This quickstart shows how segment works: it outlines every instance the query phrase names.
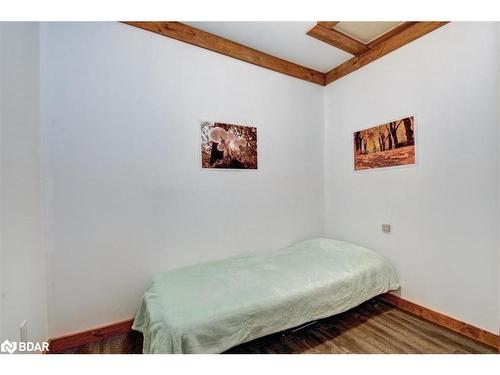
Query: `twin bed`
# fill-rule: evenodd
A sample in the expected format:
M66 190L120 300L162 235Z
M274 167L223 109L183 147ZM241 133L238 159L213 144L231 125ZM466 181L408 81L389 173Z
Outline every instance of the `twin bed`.
M143 348L144 353L220 353L239 344L267 335L346 311L378 295L399 288L398 276L391 264L384 258L368 249L346 242L321 238L302 242L280 250L231 258L164 272L155 278L145 293L133 324L133 329L142 332L144 337Z

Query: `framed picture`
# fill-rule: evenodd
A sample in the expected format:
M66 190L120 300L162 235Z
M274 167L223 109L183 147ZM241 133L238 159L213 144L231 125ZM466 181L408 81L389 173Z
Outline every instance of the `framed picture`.
M415 164L415 116L410 116L373 127L354 132L353 138L354 158L354 170L360 170L390 167Z
M201 121L201 160L202 168L207 169L257 169L258 165L257 144L257 127L230 124L224 123Z

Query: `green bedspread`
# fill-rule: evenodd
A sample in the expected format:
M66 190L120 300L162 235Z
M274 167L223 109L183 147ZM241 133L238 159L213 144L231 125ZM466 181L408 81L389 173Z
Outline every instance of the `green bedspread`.
M396 271L386 259L368 249L350 243L321 238L305 241L280 250L231 258L164 272L156 277L145 293L132 327L144 334L143 353L220 353L236 345L250 340L345 311L377 295L399 287Z

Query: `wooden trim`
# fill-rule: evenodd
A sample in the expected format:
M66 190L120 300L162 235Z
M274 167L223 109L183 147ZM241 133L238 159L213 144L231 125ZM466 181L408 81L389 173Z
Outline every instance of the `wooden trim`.
M329 29L333 28L335 26L340 22L338 21L318 21L317 24Z
M55 338L49 340L49 354L57 354L69 349L75 348L87 344L94 343L106 338L128 333L132 330L133 319L131 319L96 328Z
M378 297L381 298L380 299L403 310L441 326L468 337L482 343L495 348L500 351L500 340L499 336L495 334L456 319L414 303L392 294L387 293Z
M407 21L409 22L404 22L390 30L381 35L370 42L367 45L368 48L372 48L388 39L389 39L396 35L400 33L411 26L417 23L418 22L413 22Z
M325 74L254 49L207 32L179 22L123 22L126 24L194 45L262 67L268 69L297 78L324 86L325 84Z
M313 28L309 30L306 34L310 36L333 46L351 54L356 55L361 55L369 50L367 46L359 41L341 32L334 29L327 28L323 26L318 23Z
M404 30L370 49L366 52L358 56L356 56L326 73L326 84L329 84L362 67L399 48L442 26L449 22L417 22Z

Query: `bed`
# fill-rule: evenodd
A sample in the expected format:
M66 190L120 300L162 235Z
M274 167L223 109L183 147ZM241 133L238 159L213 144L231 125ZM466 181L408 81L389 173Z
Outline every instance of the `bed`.
M346 242L322 238L302 242L283 249L226 259L163 272L154 278L144 295L134 320L133 329L142 332L144 337L143 353L220 353L234 346L267 335L346 311L378 295L399 288L397 275L393 267L385 258L366 248Z

